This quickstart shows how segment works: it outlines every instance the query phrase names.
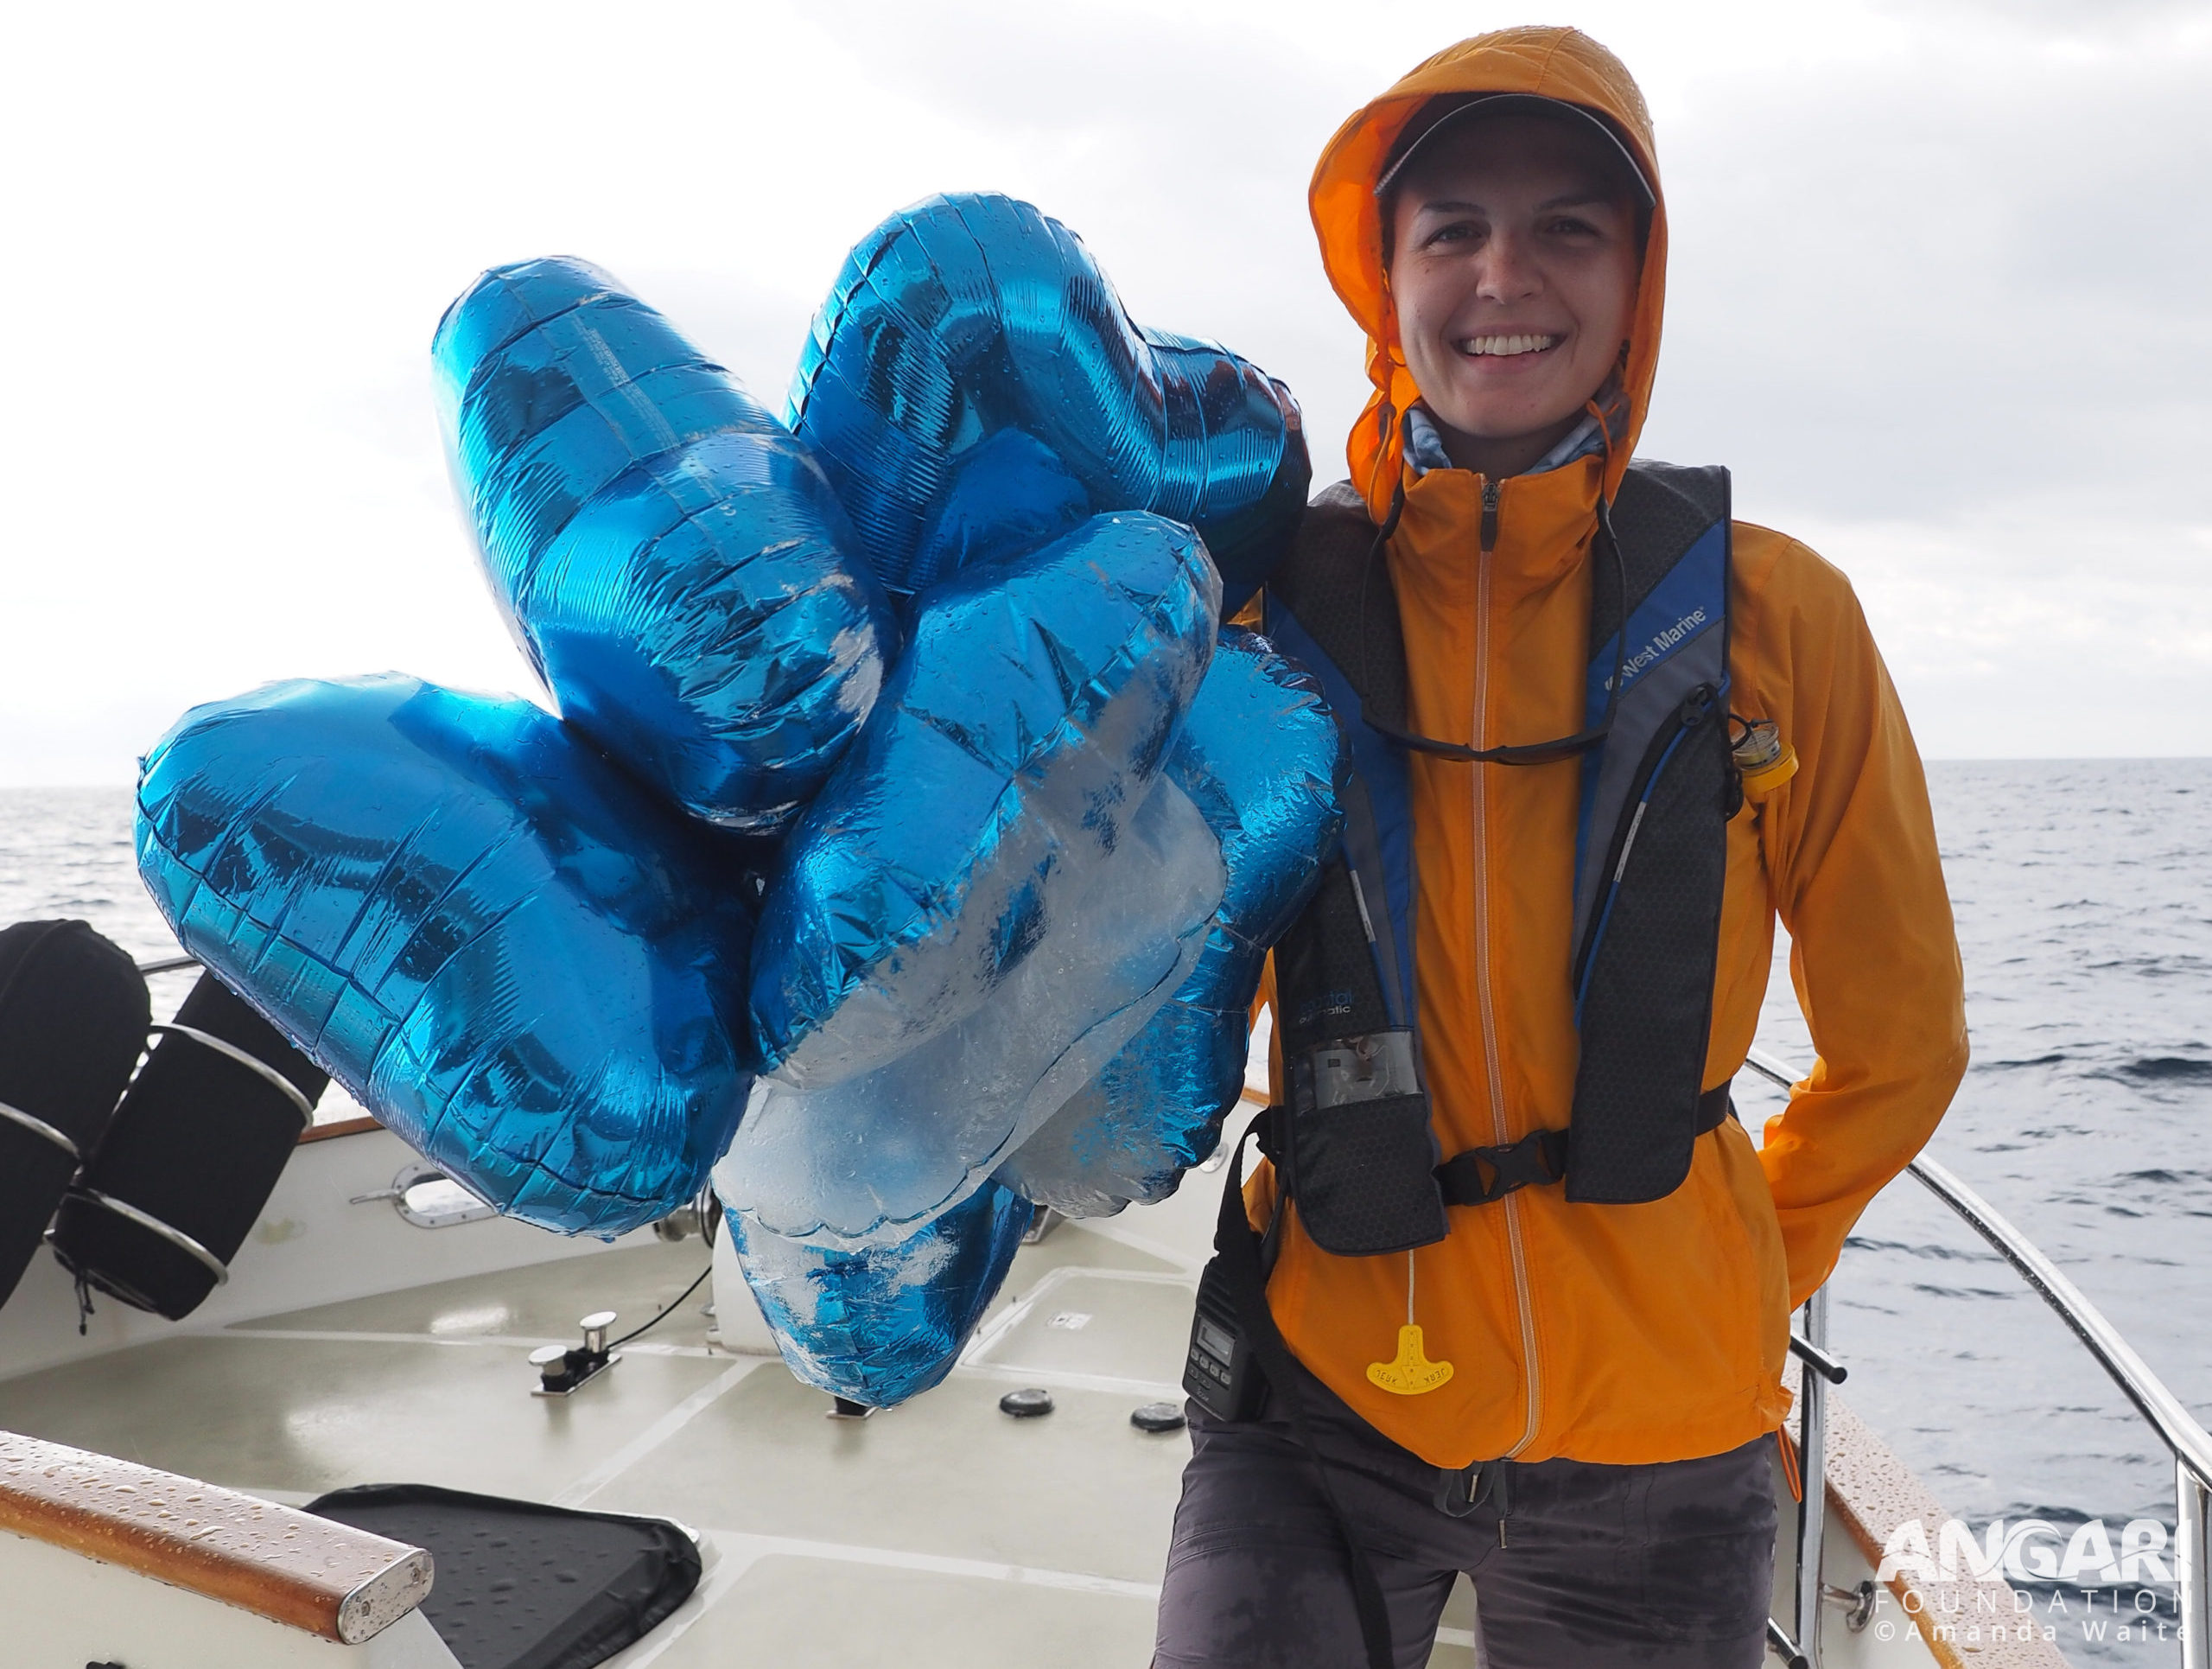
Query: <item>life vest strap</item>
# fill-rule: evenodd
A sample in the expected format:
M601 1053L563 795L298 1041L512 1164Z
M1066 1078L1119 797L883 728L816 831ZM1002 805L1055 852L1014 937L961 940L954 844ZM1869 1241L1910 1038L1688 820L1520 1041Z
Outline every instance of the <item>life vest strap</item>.
M1478 1206L1491 1203L1523 1187L1554 1184L1565 1181L1570 1161L1570 1129L1541 1127L1511 1143L1466 1149L1435 1168L1434 1175L1446 1206ZM1712 1130L1732 1114L1732 1080L1702 1093L1698 1103L1697 1135Z

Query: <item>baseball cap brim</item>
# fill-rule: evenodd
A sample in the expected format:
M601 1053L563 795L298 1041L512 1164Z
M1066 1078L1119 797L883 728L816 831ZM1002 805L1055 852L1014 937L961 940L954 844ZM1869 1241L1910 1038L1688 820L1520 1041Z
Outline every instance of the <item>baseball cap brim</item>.
M1656 207L1656 194L1637 157L1612 124L1593 111L1573 103L1532 93L1503 92L1473 95L1430 119L1408 142L1402 141L1373 189L1375 196L1382 197L1417 157L1433 150L1439 135L1461 126L1478 114L1484 116L1527 113L1580 121L1601 136L1618 157L1636 187L1643 207Z

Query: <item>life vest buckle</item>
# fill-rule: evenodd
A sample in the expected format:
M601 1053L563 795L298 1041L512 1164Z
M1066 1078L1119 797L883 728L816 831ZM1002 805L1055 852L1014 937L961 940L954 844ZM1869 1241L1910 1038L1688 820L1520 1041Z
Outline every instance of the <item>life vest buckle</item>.
M1434 1173L1446 1204L1471 1206L1491 1203L1523 1187L1549 1185L1563 1181L1566 1170L1568 1131L1562 1129L1538 1129L1510 1144L1471 1148L1438 1166Z

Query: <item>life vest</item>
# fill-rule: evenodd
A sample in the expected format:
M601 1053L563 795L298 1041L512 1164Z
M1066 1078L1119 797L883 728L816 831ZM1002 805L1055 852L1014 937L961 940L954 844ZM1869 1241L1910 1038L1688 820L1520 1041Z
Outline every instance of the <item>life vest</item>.
M1376 528L1349 482L1329 489L1309 507L1292 550L1268 582L1263 629L1282 651L1313 671L1344 728L1354 766L1343 844L1312 901L1274 950L1283 1100L1262 1123L1262 1141L1307 1234L1324 1252L1347 1256L1401 1252L1445 1238L1450 1206L1484 1204L1522 1185L1563 1182L1570 1201L1631 1203L1663 1198L1688 1175L1695 1137L1729 1115L1727 1086L1703 1092L1726 868L1726 825L1742 800L1727 718L1730 494L1726 470L1642 462L1631 464L1592 550L1592 603L1584 733L1548 748L1507 749L1504 762L1581 772L1571 964L1580 1051L1569 1120L1508 1145L1441 1154L1422 1069L1412 928L1415 889L1407 742L1407 686L1402 631Z

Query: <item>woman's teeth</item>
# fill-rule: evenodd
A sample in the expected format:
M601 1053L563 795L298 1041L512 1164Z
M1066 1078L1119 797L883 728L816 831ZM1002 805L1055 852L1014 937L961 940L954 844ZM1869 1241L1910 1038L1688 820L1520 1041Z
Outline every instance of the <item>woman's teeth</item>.
M1510 356L1545 350L1554 347L1560 339L1555 334L1486 334L1465 340L1461 343L1461 352L1474 356Z

